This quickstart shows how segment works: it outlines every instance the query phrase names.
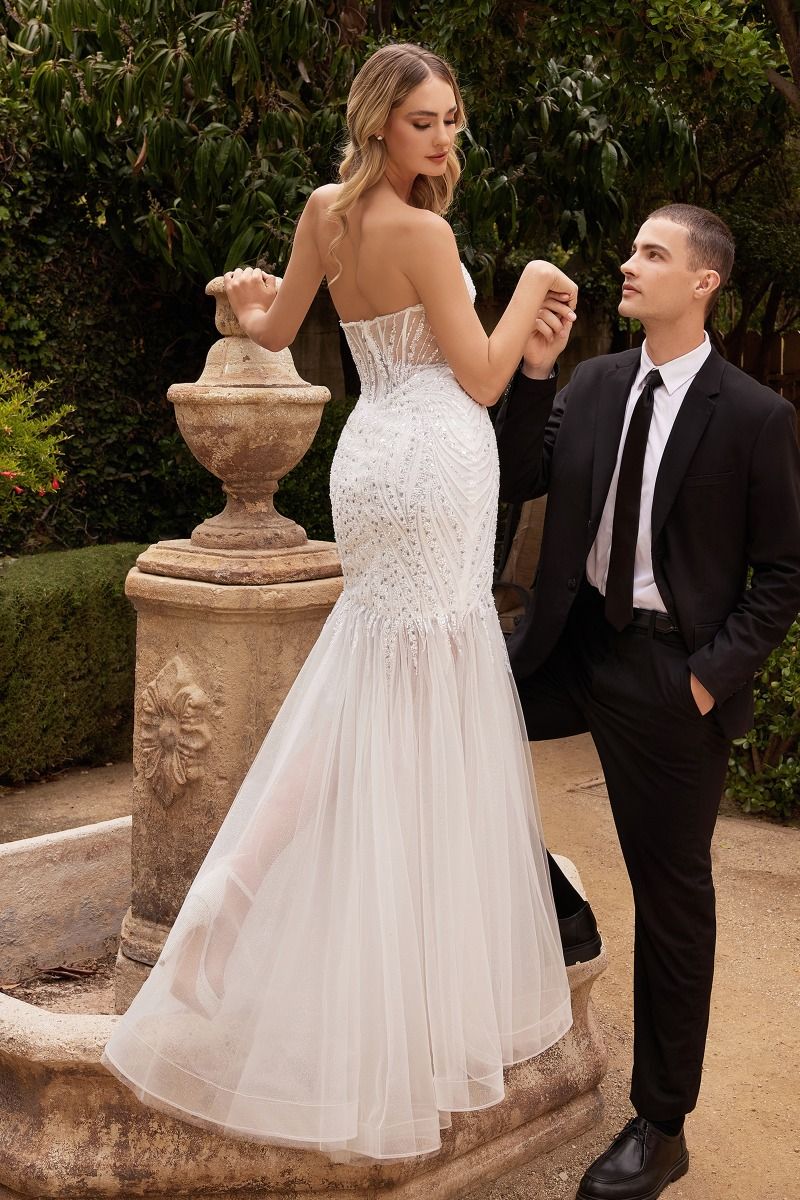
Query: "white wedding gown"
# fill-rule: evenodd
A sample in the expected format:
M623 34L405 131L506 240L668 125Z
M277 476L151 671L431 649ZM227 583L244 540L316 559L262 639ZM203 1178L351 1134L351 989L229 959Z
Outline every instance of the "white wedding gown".
M260 1140L386 1160L437 1151L451 1112L495 1105L504 1095L503 1067L538 1054L559 1039L571 1025L570 996L539 827L528 748L491 589L498 483L497 449L488 413L461 389L435 341L421 304L392 314L343 324L361 378L363 391L342 433L331 471L331 498L345 587L247 775L184 903L157 963L109 1041L102 1060L144 1102L215 1130Z

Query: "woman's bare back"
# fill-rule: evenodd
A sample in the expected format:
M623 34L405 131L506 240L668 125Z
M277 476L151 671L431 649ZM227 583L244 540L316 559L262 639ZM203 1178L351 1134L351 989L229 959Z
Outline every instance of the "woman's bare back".
M358 201L348 213L346 233L331 252L331 243L340 231L339 223L320 208L318 222L318 245L333 302L341 321L368 320L387 313L396 312L421 302L419 293L403 269L402 245L420 219L429 216L403 202L388 184L379 184ZM341 185L332 185L320 190L328 204L334 200Z

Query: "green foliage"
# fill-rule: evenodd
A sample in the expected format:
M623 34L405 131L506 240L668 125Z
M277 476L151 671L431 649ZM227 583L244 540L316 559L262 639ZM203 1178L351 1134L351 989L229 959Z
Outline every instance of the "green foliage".
M761 812L784 818L800 814L800 619L792 626L784 643L773 652L757 678L755 692L755 727L746 737L735 741L729 765L727 795L740 803L746 812Z
M13 93L26 95L42 118L48 143L71 172L81 171L92 210L101 214L118 246L126 242L199 280L260 257L281 267L285 263L294 223L310 189L330 178L343 130L344 103L352 76L376 43L367 21L373 6L325 6L305 0L280 0L275 4L227 3L212 11L192 0L163 0L157 5L125 0L17 0L0 69ZM658 151L659 169L670 177L691 168L694 135L679 111L671 109L650 83L619 88L618 55L574 53L574 25L506 0L480 4L467 0L452 5L395 3L391 38L421 41L451 58L462 81L474 131L465 137L465 168L457 219L467 260L488 287L499 255L518 238L531 243L556 230L563 240L596 252L602 231L625 222L627 184L644 147ZM638 45L641 72L656 70L678 23L674 15ZM730 60L743 52L740 36L727 47Z
M574 0L570 5L554 9L548 28L565 54L589 54L606 66L623 103L630 106L628 120L637 120L633 101L637 89L654 85L685 110L708 108L709 103L738 107L759 101L769 86L765 71L778 63L777 52L758 6L743 0L652 0L644 5L634 0Z
M121 251L88 210L81 175L68 172L42 143L38 121L29 108L0 96L0 369L24 372L32 381L52 380L39 405L43 414L69 407L59 428L68 438L63 444L64 488L41 499L28 489L4 515L0 552L13 553L56 544L77 546L96 541L140 540L187 534L199 513L213 512L220 486L195 463L179 435L165 393L171 382L197 378L213 335L212 306L191 283L180 282L165 293L157 265L125 246Z
M125 0L21 0L7 8L9 37L0 68L11 89L27 95L43 119L48 141L70 171L84 175L91 204L103 216L116 243L159 255L165 265L202 282L226 269L262 256L283 263L294 224L309 191L328 177L341 129L341 114L353 71L353 54L332 14L309 0L279 0L271 4L225 3L213 9L195 0L164 0L156 4Z
M3 548L7 553L60 541L65 545L185 534L198 510L212 503L220 487L194 461L179 436L165 390L175 380L197 378L213 331L207 304L192 292L163 294L148 263L115 250L107 236L87 219L79 201L64 186L13 236L0 234L0 365L54 381L42 403L51 403L56 412L69 407L60 427L70 437L62 444L66 484L44 504L31 492L19 497L14 511L4 521Z
M135 614L124 594L124 578L144 546L117 545L46 554L15 560L0 568L0 781L15 783L73 762L103 760L130 754L135 652Z
M116 249L106 227L90 219L79 182L31 138L26 142L19 131L19 113L0 106L0 196L10 217L0 221L0 367L55 381L40 404L71 407L63 422L63 462L68 477L59 493L48 491L44 502L28 489L5 513L0 552L13 553L58 544L77 547L93 541L146 540L187 536L195 524L223 508L221 484L195 461L179 434L166 392L172 382L197 378L214 337L213 306L191 280L177 282L165 293L157 264L127 247ZM285 510L316 536L331 536L326 474L333 446L323 443L334 411L329 405L317 444L280 492Z
M46 389L43 384L27 385L23 372L6 372L0 366L0 514L10 509L26 488L40 496L59 488L58 450L66 435L54 428L73 410L66 405L48 413L41 412L41 399Z
M17 0L0 16L0 365L55 382L42 408L74 407L64 421L67 486L44 500L25 492L6 523L4 549L178 536L221 507L219 484L196 465L179 437L165 394L170 382L196 378L214 330L199 288L225 267L263 258L279 269L285 264L295 220L310 190L333 175L349 82L368 53L385 37L422 41L450 58L463 86L471 125L462 142L465 165L453 218L462 251L483 294L512 288L524 256L555 255L580 280L583 296L615 313L619 258L647 207L671 198L708 203L729 213L743 245L738 282L750 295L767 239L773 287L752 309L736 298L727 327L777 329L795 314L791 279L796 277L794 175L784 168L782 190L769 189L790 157L792 134L783 99L771 90L764 73L784 60L760 5L733 0L580 1L562 8L503 0L380 3L224 0L213 7L197 0ZM280 503L311 531L330 530L325 469L319 468L320 495L312 499L313 460L308 457L282 486ZM769 222L770 238L760 238L761 212Z

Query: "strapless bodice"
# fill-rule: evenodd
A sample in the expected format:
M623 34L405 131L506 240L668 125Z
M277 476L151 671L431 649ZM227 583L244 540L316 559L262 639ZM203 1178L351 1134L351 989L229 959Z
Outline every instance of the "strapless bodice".
M396 393L404 385L428 369L451 371L434 336L423 304L419 303L400 310L371 318L340 323L348 342L360 378L362 389L361 400L377 400ZM476 291L468 272L462 263L462 272L471 299L474 303Z

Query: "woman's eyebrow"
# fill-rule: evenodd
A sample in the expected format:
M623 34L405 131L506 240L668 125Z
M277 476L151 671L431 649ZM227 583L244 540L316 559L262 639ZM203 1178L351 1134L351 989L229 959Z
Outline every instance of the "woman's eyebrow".
M407 113L408 116L423 116L434 117L438 115L436 112L427 110L414 110L414 111ZM456 111L457 106L455 104L446 112L451 113Z

